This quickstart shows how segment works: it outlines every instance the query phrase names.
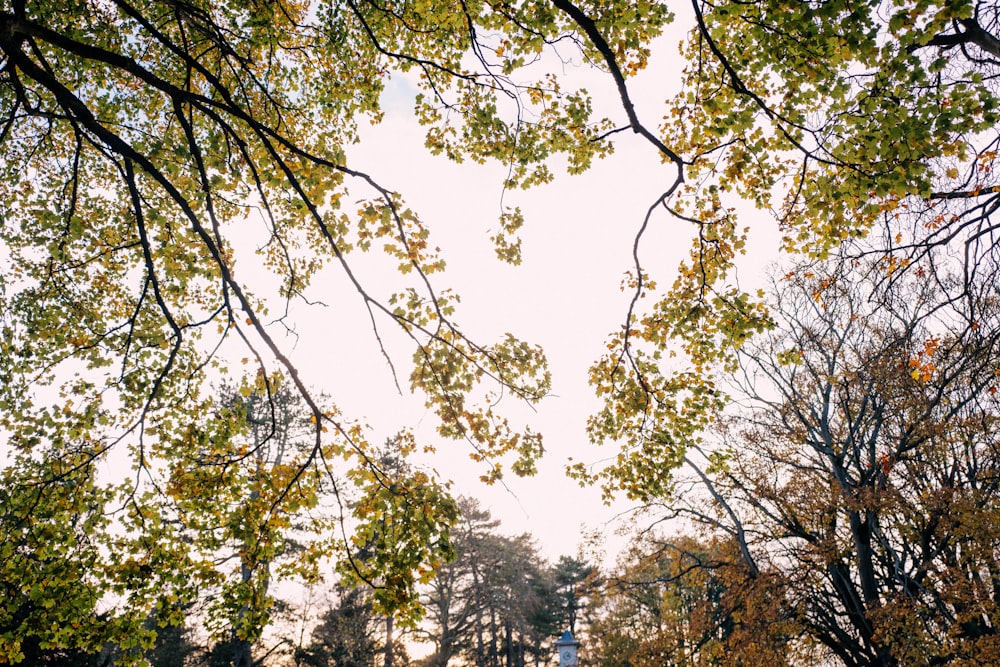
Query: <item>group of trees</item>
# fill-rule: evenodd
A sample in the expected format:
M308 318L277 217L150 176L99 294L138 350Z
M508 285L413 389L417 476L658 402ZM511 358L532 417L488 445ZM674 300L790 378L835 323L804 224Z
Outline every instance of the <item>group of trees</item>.
M657 520L678 519L698 540L666 539L652 559L638 559L623 582L658 582L668 605L685 611L680 618L662 612L622 664L657 662L641 652L681 664L976 665L997 662L998 545L996 532L998 319L996 212L1000 45L996 4L980 3L693 2L697 28L684 50L692 64L666 124L667 144L692 158L687 181L663 206L699 227L694 250L664 298L642 311L643 279L637 279L633 316L591 374L606 407L589 424L594 441L616 443L617 459L603 469L576 468L578 476L647 505ZM784 253L772 281L757 292L741 291L734 266L748 239L733 203L746 200L775 213Z
M373 612L371 590L363 587L339 588L334 603L323 615L311 634L311 642L295 654L298 664L320 667L348 665L363 667L416 664L426 667L469 665L476 667L525 667L550 663L552 656L552 642L589 610L600 581L598 569L576 558L563 556L555 564L547 564L530 534L508 536L499 531L500 522L471 498L459 499L460 517L452 535L457 557L441 566L433 578L421 588L420 602L424 612L421 622L394 635L388 619ZM407 656L406 645L419 647L428 655L413 661Z
M393 72L413 78L428 149L454 160L497 161L506 168L503 191L545 184L555 156L582 172L627 129L663 158L667 177L633 243L632 303L590 375L604 406L588 423L592 441L616 447L608 465L572 467L576 479L647 506L654 519L684 521L683 537L643 541L611 574L594 613L593 661L609 664L989 664L998 661L997 406L1000 326L995 215L1000 203L1000 9L981 0L693 0L682 7L654 1L92 0L0 0L0 435L0 663L87 655L134 663L188 619L199 619L231 663L244 667L275 616L275 580L315 581L323 563L333 561L350 604L384 621L383 658L394 665L394 620L410 626L427 613L436 664L519 665L540 659L552 622L575 625L582 569L547 570L525 540L498 537L475 507L461 511L444 487L407 458L421 447L407 430L378 447L363 422L337 408L338 387L308 388L281 343L299 305L322 301L336 275L355 301L334 304L338 326L362 331L384 356L391 379L402 369L437 420L437 434L466 444L487 480L534 472L542 437L502 415L503 396L537 404L551 383L542 350L509 334L490 344L466 336L427 223L391 188L352 167L345 156L362 118L378 122L385 79ZM652 115L636 106L629 86L675 11L691 20L681 91ZM782 258L768 287L748 291L736 276L752 230L741 220L750 204L779 227ZM662 218L693 231L691 256L657 289L663 269L642 262L644 230ZM619 119L597 119L587 91L565 86L559 67L583 61L615 87ZM518 264L521 211L504 208L492 241L501 260ZM346 634L355 618L345 611L320 623L316 637ZM389 262L399 281L389 292L365 278ZM356 625L350 647L368 660L379 650ZM297 656L314 662L341 649L331 638ZM220 396L211 387L239 375Z
M427 623L416 635L435 647L427 661L428 667L445 667L455 659L477 667L521 667L546 663L551 657L551 642L566 629L572 630L597 585L597 570L583 561L565 556L551 566L543 562L530 535L507 537L496 532L499 523L473 501L466 499L462 502L461 520L454 533L457 558L440 569L424 596Z
M600 621L620 629L619 614L639 619L624 635L601 631L607 665L650 664L666 656L668 664L837 664L868 667L993 664L1000 658L997 622L1000 617L1000 536L996 530L1000 475L1000 444L997 440L1000 294L992 277L982 282L916 272L888 277L880 264L851 258L845 262L817 261L774 280L773 329L743 346L725 376L731 402L689 447L669 495L648 505L659 521L678 520L698 537L659 538L630 554L610 590L613 614Z
M453 542L457 558L440 566L433 579L420 588L419 603L424 611L420 624L396 628L392 617L379 612L372 587L346 577L315 582L308 596L289 597L272 591L271 626L267 636L246 637L237 632L241 618L233 618L227 631L213 636L204 632L213 607L210 600L197 600L175 626L153 616L144 624L156 633L155 641L141 652L152 667L221 667L225 665L321 667L441 667L467 665L478 667L524 667L549 663L552 656L552 642L567 628L584 628L579 620L590 615L600 582L597 568L565 555L552 565L544 561L530 535L509 536L499 532L500 523L474 501L465 497L459 501L460 515ZM98 651L47 646L31 633L22 644L25 664L108 667L121 659L123 647L111 641ZM312 598L323 600L318 615L305 601ZM414 660L409 654L414 645L428 655ZM242 583L246 568L241 561L235 582ZM96 623L109 622L110 618L97 618ZM288 555L279 553L275 562Z

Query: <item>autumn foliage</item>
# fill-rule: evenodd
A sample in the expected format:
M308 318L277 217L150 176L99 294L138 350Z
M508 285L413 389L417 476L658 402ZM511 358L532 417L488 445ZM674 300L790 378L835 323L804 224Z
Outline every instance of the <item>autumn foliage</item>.
M371 608L413 625L421 613L420 592L447 564L457 513L445 483L407 459L457 440L487 483L536 472L543 437L505 413L510 398L534 407L552 388L544 351L508 332L489 342L467 333L430 221L408 206L397 188L355 168L348 157L362 122L380 122L387 80L398 75L416 87L413 110L430 152L452 160L499 163L501 194L547 184L557 161L575 175L610 153L625 130L663 161L663 185L629 240L635 262L622 285L633 298L589 375L601 403L587 425L592 442L614 448L601 464L572 466L576 480L685 521L695 535L630 554L608 595L608 624L631 605L652 619L635 633L607 630L607 660L743 664L837 661L847 666L996 663L998 349L996 210L1000 207L1000 13L995 3L970 0L777 0L671 3L605 0L385 0L0 0L0 591L0 662L17 662L31 651L116 651L119 663L140 662L162 625L178 625L196 604L208 630L247 650L273 619L272 577L314 582L326 560L347 580L372 588ZM298 309L322 305L345 340L368 342L389 385L417 392L435 423L425 443L404 427L384 449L363 416L341 410L357 379L336 377L320 391L309 386L290 356ZM674 14L687 22L680 90L652 111L637 104L633 83ZM749 287L744 257L761 228L775 230L781 258L771 285ZM665 220L691 244L679 267L650 264L644 233ZM504 203L489 239L501 261L519 264L522 211ZM574 61L606 81L615 101L608 118L566 71ZM629 599L631 579L651 587L651 599ZM284 391L298 408L291 422L281 416Z

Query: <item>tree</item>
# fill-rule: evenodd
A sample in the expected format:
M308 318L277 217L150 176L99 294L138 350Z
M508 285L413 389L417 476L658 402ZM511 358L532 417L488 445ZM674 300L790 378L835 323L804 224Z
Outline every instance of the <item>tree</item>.
M589 422L594 441L627 443L613 465L596 474L578 465L576 475L641 500L669 495L670 472L682 465L688 444L721 406L723 391L709 370L720 363L733 363L743 342L773 326L764 292L742 289L737 272L752 235L748 219L777 224L782 251L800 259L824 257L848 240L868 239L864 246L852 246L858 257L880 259L888 272L931 269L943 261L964 278L950 287L955 297L996 272L995 215L999 195L995 168L998 142L1000 23L995 2L792 2L781 0L705 2L691 1L693 28L681 51L687 63L681 92L667 104L661 153L678 166L676 178L650 211L636 239L635 267L628 287L635 292L625 327L610 338L608 353L593 367L591 381L607 406ZM694 226L692 252L661 293L655 287L655 268L640 261L642 232L654 221L657 210L677 222Z
M733 543L724 538L706 543L685 535L664 538L643 530L621 556L599 592L587 651L601 667L660 665L784 665L814 664L804 646L794 644L799 627L779 577L752 575L736 556Z
M561 620L573 635L578 635L576 626L579 615L595 586L596 569L582 560L567 556L562 556L551 569L555 587L554 595Z
M800 625L801 637L825 648L830 659L851 667L991 663L997 661L997 495L997 356L1000 340L995 283L969 285L961 275L954 279L968 287L963 299L951 299L948 277L907 273L874 283L884 269L849 261L844 264L820 263L797 269L775 283L777 329L742 349L734 382L741 400L719 418L685 462L692 474L673 496L673 509L735 542L732 555L755 579L768 571L780 573L782 590Z
M5 0L0 9L0 239L3 249L0 425L16 449L47 459L84 433L100 457L121 456L134 468L115 492L122 510L113 542L126 578L106 582L105 590L131 599L137 624L159 600L187 597L198 566L158 506L173 474L183 475L203 437L223 437L228 425L211 417L204 384L242 355L270 396L277 369L301 395L313 418L313 448L287 483L328 471L335 460L378 485L364 427L309 392L276 333L289 326L293 305L320 298L311 282L327 265L356 298L363 324L394 370L390 331L412 349L408 378L439 419L440 436L467 441L493 481L508 467L527 475L542 450L539 435L512 426L495 405L505 393L534 403L550 385L542 351L509 335L490 345L468 338L457 321L457 298L437 283L444 262L433 249L428 225L390 188L347 164L344 148L358 137L357 121L381 116L380 95L389 72L405 72L419 82L416 116L428 126L427 146L453 159L495 160L509 169L504 189L543 184L552 177L546 160L558 154L575 173L609 152L618 130L630 130L657 150L673 171L636 238L633 305L591 378L609 408L590 422L594 440L628 439L630 450L602 474L605 484L639 499L664 497L692 435L707 426L723 401L708 369L772 323L759 297L740 290L732 271L747 237L729 206L738 197L778 211L787 250L826 253L846 238L884 229L879 255L898 268L960 246L968 282L991 266L996 134L996 8L988 2L870 3L816 2L692 2L694 32L684 51L689 63L683 93L668 106L662 137L649 129L631 98L628 79L647 64L649 43L672 17L665 3L570 1L427 3L313 0L294 1L114 0L106 3ZM693 255L670 290L643 312L639 299L654 288L638 256L642 233L659 209L695 224ZM547 56L566 62L566 50L606 71L620 96L622 122L593 118L589 96L544 73ZM518 262L519 210L504 210L493 240L501 259ZM361 277L377 256L399 270L399 282L387 294ZM660 359L673 350L684 353L692 366L672 369ZM387 577L402 601L413 579ZM347 536L328 552L349 555Z
M312 577L312 565L324 551L315 544L296 546L295 535L320 533L331 524L320 507L324 495L333 493L328 482L318 475L302 476L290 483L311 453L311 422L306 404L286 385L276 385L272 394L261 384L251 387L221 386L213 413L221 420L232 420L225 431L212 441L195 440L200 447L184 453L191 464L176 467L167 491L174 507L163 508L164 516L175 516L195 558L202 562L199 596L206 604L203 621L216 636L215 653L230 650L229 663L237 667L254 665L253 646L271 620L274 598L270 588L273 579L295 575Z
M50 453L50 462L21 452L0 471L0 592L0 654L7 662L29 661L33 664L100 664L108 657L101 654L112 641L127 653L136 653L150 636L148 632L138 632L129 637L119 634L133 623L127 611L119 614L100 614L98 606L109 582L115 579L115 564L108 555L100 533L107 524L106 509L112 494L95 482L99 445L85 438L76 441L38 445L36 454Z
M375 667L380 648L375 627L381 620L374 616L369 593L365 589L337 587L337 604L326 611L312 634L312 642L297 656L297 663L311 667Z
M524 667L531 653L538 657L539 649L545 637L534 624L542 615L538 613L544 606L545 601L540 595L545 574L543 566L531 536L525 534L514 537L489 536L479 545L482 570L481 588L479 596L481 603L475 624L481 634L485 634L485 641L481 645L477 636L476 651L469 651L469 655L477 657L477 667Z
M989 358L997 331L988 287L996 281L995 211L1000 23L994 2L704 2L694 0L683 91L668 104L663 138L679 158L676 179L651 209L637 237L628 320L591 372L591 382L606 405L588 422L592 440L620 447L610 465L593 471L581 463L572 470L581 480L601 484L607 497L619 494L712 524L734 539L751 574L797 562L803 575L791 588L806 596L812 636L847 664L995 659L989 655L992 594L972 593L973 581L992 581L990 560L979 543L965 545L937 519L945 505L976 526L987 514L966 514L962 488L990 489L979 476L992 446L985 434L992 419ZM757 291L742 289L737 272L751 236L744 205L751 202L777 222L782 251L792 256L788 281ZM658 295L652 268L640 261L641 236L657 212L694 225L693 251ZM832 464L817 444L801 460L802 439L816 438L827 416L833 438L876 433L870 443L884 452L858 449L853 460ZM921 573L919 594L898 577L916 562L941 555L953 600ZM728 374L744 366L748 349L764 370L735 391ZM884 505L873 511L867 504L895 493L917 519L913 525ZM881 320L861 306L867 298L916 320ZM737 469L714 445L727 437L746 446ZM723 419L728 406L751 395L762 412ZM832 257L858 264L853 271L809 266L806 260ZM887 431L875 427L895 409L899 442L884 442ZM696 510L683 503L692 482L707 494L707 503ZM821 350L805 319L811 305L824 333L826 348ZM859 384L825 382L832 367L866 379ZM914 480L879 488L877 471L904 475ZM940 553L915 547L919 536L939 545ZM798 278L797 313L785 302ZM771 385L785 398L774 406L763 387ZM967 434L959 446L941 433ZM802 369L801 348L816 356ZM831 524L818 528L814 516L827 516ZM957 552L984 554L965 561ZM821 503L817 488L832 489ZM910 298L924 308L917 318ZM864 509L844 507L847 497Z
M230 426L211 416L212 400L203 389L242 356L269 396L279 374L300 393L313 419L313 450L286 479L290 491L304 475L323 474L336 459L377 483L365 429L313 395L300 378L276 332L286 331L294 304L319 300L311 282L325 265L337 271L396 376L388 330L411 345L410 382L440 419L440 436L465 440L493 481L508 467L528 475L542 450L539 435L513 427L495 408L501 393L534 403L547 393L550 379L540 350L509 335L490 345L467 338L455 318L457 297L436 283L444 263L429 240L429 228L390 188L347 164L344 147L358 139L357 122L381 118L380 96L389 73L409 73L421 88L416 114L428 127L428 147L453 159L494 160L510 168L502 188L528 187L550 181L549 156L563 155L574 173L610 151L609 122L593 118L586 91L563 88L556 77L528 69L545 55L564 58L566 49L607 64L618 83L647 63L646 45L671 17L659 3L578 7L569 2L422 4L316 0L248 1L161 0L63 3L46 0L6 0L0 7L0 227L3 346L0 350L0 425L15 448L57 465L58 451L43 448L84 434L95 442L96 456L128 461L133 470L115 490L120 511L113 543L126 577L101 590L129 598L138 620L164 600L188 599L200 574L171 517L162 513L163 489L192 474L190 454L213 438L223 441ZM494 241L500 259L518 263L520 211L504 210ZM361 279L360 266L387 260L399 271L399 282L388 294ZM348 553L346 537L331 552ZM135 577L135 569L152 569L152 576ZM205 461L192 466L211 477ZM224 460L210 464L225 473Z
M459 654L477 617L479 602L479 593L475 585L481 575L481 565L476 558L474 542L483 531L492 531L500 523L492 519L488 511L481 509L473 499L462 497L457 500L460 520L452 534L455 557L441 564L423 592L421 600L425 610L423 624L417 628L417 637L433 643L434 649L427 661L431 667L447 667L450 661Z
M458 657L480 667L523 667L533 658L536 665L544 656L544 643L558 633L555 620L559 611L553 593L552 571L544 565L529 535L510 537L497 533L499 523L472 498L460 498L460 519L454 532L455 559L443 565L426 587L423 598L426 611L426 620L418 629L417 637L434 644L434 651L426 660L427 666L444 667Z
M124 575L101 590L130 598L136 623L161 601L189 597L201 573L170 516L162 514L163 490L196 473L225 475L226 461L199 462L189 456L211 440L223 441L230 426L215 416L204 388L243 355L266 395L273 395L276 370L301 394L313 419L312 450L285 479L290 493L303 477L323 473L337 460L378 484L364 428L309 392L278 339L294 304L319 299L310 282L325 265L334 267L362 310L362 322L393 365L387 328L411 346L410 382L440 419L440 435L469 442L489 481L502 474L505 460L517 474L530 474L541 451L540 437L509 424L494 406L502 393L534 403L548 391L549 379L541 351L509 335L490 345L469 339L455 319L456 297L435 282L444 264L429 239L429 228L394 191L348 165L343 147L357 139L357 122L381 117L380 96L389 72L410 72L420 83L417 116L428 125L428 146L454 159L495 160L510 167L504 189L542 184L552 177L544 160L561 153L575 172L611 149L583 91L562 89L556 78L520 73L556 44L591 57L572 4L473 3L417 5L373 2L202 0L91 3L7 0L0 7L0 244L3 249L0 424L13 447L58 466L60 454L44 446L85 435L95 443L96 456L128 460L133 470L118 481L115 549ZM643 3L624 13L614 6L588 8L627 72L644 66L645 44L669 18L659 4ZM374 255L386 258L401 274L390 295L362 281L357 268ZM494 242L502 259L518 262L519 211L504 211ZM347 538L329 552L347 553Z

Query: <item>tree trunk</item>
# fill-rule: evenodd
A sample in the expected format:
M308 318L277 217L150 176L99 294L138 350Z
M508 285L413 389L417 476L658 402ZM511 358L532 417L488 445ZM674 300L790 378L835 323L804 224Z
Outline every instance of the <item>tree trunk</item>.
M237 617L237 627L233 628L232 638L233 654L233 667L252 667L252 647L250 641L246 639L241 639L238 634L239 630L239 620L241 620L246 609L240 611ZM243 571L244 581L246 581L249 576L245 567L242 567Z
M504 622L505 632L505 641L506 645L505 656L505 663L506 667L514 667L513 658L513 635L511 626L509 622Z
M384 667L392 667L393 663L393 618L391 615L386 618L386 631Z
M499 667L499 652L497 644L498 636L496 613L495 609L491 606L489 612L489 635L490 639L489 644L488 665L491 667Z

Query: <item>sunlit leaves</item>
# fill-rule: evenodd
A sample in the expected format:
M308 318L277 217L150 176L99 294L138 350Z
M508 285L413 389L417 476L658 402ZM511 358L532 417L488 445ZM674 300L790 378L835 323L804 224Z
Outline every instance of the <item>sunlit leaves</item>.
M106 591L107 584L117 576L101 535L108 527L107 509L112 501L112 492L95 485L95 472L102 458L100 445L79 442L65 444L55 448L37 448L33 455L17 455L0 474L0 584L4 603L0 608L0 655L6 661L18 662L23 655L20 647L29 637L43 647L78 647L86 649L108 640L117 632L132 633L135 642L146 642L150 637L136 626L141 618L125 613L106 620L98 616L98 605ZM46 455L60 461L60 466L50 467L41 462Z
M877 4L775 2L760 4L726 4L704 8L704 20L714 51L697 32L688 47L687 56L695 62L688 73L688 92L671 111L678 120L696 120L693 138L714 134L719 138L691 146L695 153L717 156L711 167L726 188L746 180L748 172L764 178L746 189L743 196L761 201L777 183L792 197L777 213L789 230L785 237L788 249L820 252L852 236L865 235L883 198L929 197L935 160L940 156L962 156L966 158L990 141L997 95L991 81L986 81L975 58L966 59L956 50L936 50L928 45L952 30L952 22L972 16L971 3L895 3L887 24ZM668 132L675 131L678 141L685 141L691 124L680 125L668 119ZM800 159L802 170L811 169L808 179L793 175Z
M410 382L440 419L439 434L467 442L490 482L508 470L531 475L543 448L538 433L510 424L499 399L508 396L535 404L550 388L542 351L509 335L491 346L468 339L454 320L458 296L438 284L445 267L427 221L406 206L400 195L347 164L348 146L359 138L358 122L380 121L387 78L403 73L420 91L415 115L426 125L428 147L456 159L499 162L508 172L499 189L529 187L550 182L556 155L575 174L611 151L611 121L595 118L589 94L549 73L551 63L598 58L577 23L549 2L505 3L244 1L155 3L119 1L99 3L7 3L0 12L0 243L3 249L0 372L1 424L13 448L60 476L69 446L102 447L130 474L121 486L94 489L117 499L111 560L117 573L95 589L130 601L124 620L156 608L158 617L176 621L181 607L208 589L218 593L207 617L211 629L251 640L267 620L269 574L314 577L321 556L351 551L331 538L286 559L285 537L305 515L310 531L329 531L339 520L323 514L325 485L348 469L366 503L354 505L365 544L388 522L407 553L385 552L370 574L386 592L378 599L385 612L408 605L406 571L423 578L443 546L449 517L445 493L414 471L399 498L386 491L384 471L369 457L366 428L310 395L275 334L291 329L292 301L329 302L321 288L335 282L368 312L361 324L389 359L397 352L382 329L395 327L413 351ZM581 3L603 33L626 78L646 66L649 42L672 17L662 3ZM282 367L312 416L309 445L279 456L251 436L249 402L274 394L272 366ZM231 343L240 345L251 379L230 405L217 406L206 395L206 381L224 370ZM503 211L492 241L501 260L519 263L522 214L514 207ZM385 294L362 279L380 261L400 280ZM212 564L226 550L236 551L241 578ZM404 515L414 504L428 505L429 533ZM4 469L13 485L23 467ZM351 309L332 304L337 318ZM13 657L15 638L2 651Z
M349 580L374 586L374 605L379 612L396 614L407 624L413 624L423 614L417 596L417 585L429 581L441 563L454 557L450 541L451 528L458 516L457 508L446 488L423 472L410 468L398 454L372 452L376 458L374 469L358 468L350 475L360 495L351 510L358 524L345 551L339 562L339 571Z
M588 433L596 443L619 442L621 448L612 463L591 475L585 468L577 466L573 473L578 479L601 483L606 500L621 492L631 499L647 502L657 498L669 498L673 493L672 469L680 465L689 447L700 439L700 433L724 404L723 396L710 376L681 370L661 370L659 360L634 349L628 358L616 353L607 356L591 369L591 382L606 406L588 420Z
M418 351L414 358L416 367L411 377L412 385L426 394L426 402L441 418L440 434L445 437L467 441L472 447L471 458L488 464L488 470L483 476L483 481L492 482L503 476L503 467L498 463L508 455L513 456L512 469L518 475L534 473L534 462L542 453L541 436L527 429L521 432L511 426L508 419L499 414L494 406L501 396L481 387L482 376L499 378L513 396L531 403L541 400L549 390L551 378L540 349L508 335L500 342L487 348L472 347L449 332L444 332L429 345ZM473 404L463 396L482 396L485 391L485 397Z

